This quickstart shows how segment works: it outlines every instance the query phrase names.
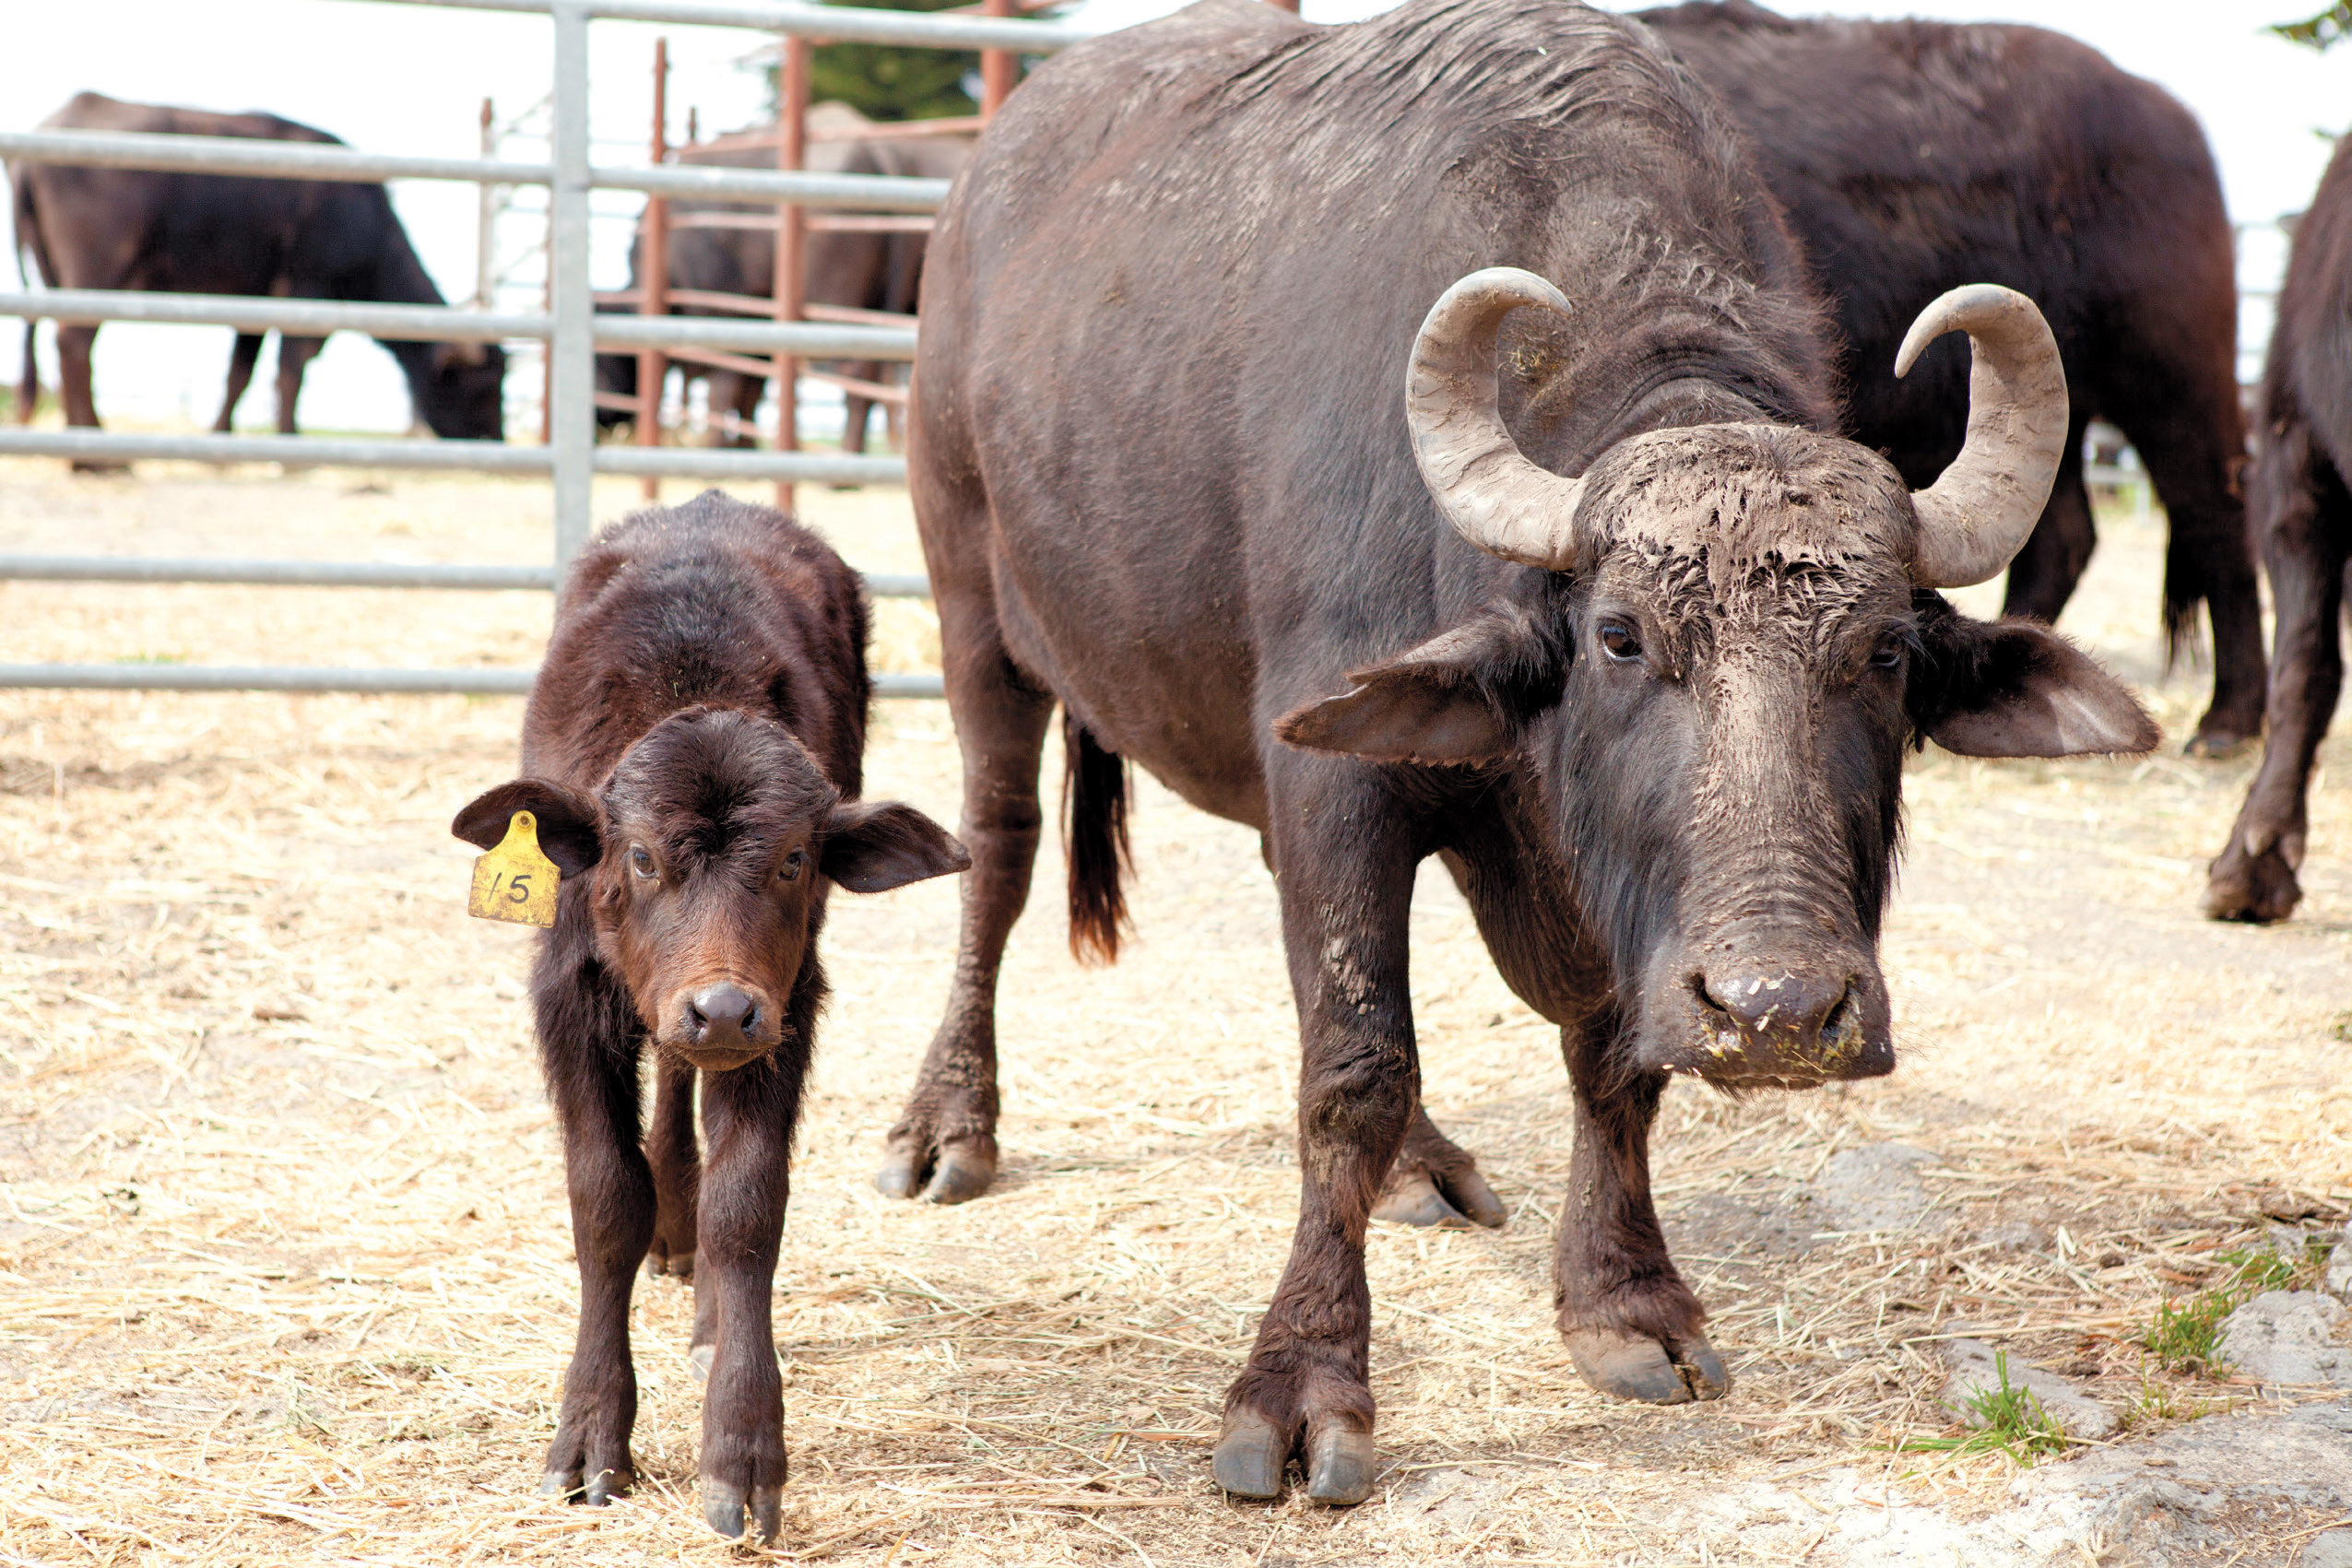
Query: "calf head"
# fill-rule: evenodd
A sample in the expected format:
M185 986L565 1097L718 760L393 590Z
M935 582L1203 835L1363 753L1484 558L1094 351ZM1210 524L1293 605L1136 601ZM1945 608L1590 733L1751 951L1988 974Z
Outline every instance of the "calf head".
M536 813L541 847L567 878L558 917L592 920L596 955L629 991L644 1029L659 1049L701 1069L725 1071L766 1056L810 1020L795 1016L794 998L817 973L810 952L829 884L872 893L969 867L963 846L922 813L902 803L844 801L813 758L781 724L738 711L695 707L668 715L629 748L594 795L547 779L523 778L493 788L462 809L452 827L457 836L487 848L501 840L514 810Z
M1912 495L1885 459L1853 442L1780 426L1720 423L1651 431L1616 443L1576 480L1541 470L1520 454L1495 411L1494 340L1503 314L1519 303L1566 307L1547 283L1512 268L1466 277L1435 307L1416 346L1408 405L1423 474L1448 521L1482 549L1547 571L1519 575L1467 621L1384 663L1349 672L1353 690L1285 715L1276 732L1289 743L1392 761L1524 765L1538 783L1549 837L1610 960L1625 1020L1621 1068L1690 1072L1731 1090L1884 1074L1894 1064L1888 1003L1874 951L1898 837L1902 751L1929 738L1970 756L2040 756L2148 749L2158 733L2128 691L2039 623L1965 619L1935 591L1994 576L2027 538L2046 499L2068 425L2063 379L2048 329L2029 301L2004 289L1960 289L1929 308L1907 343L1898 373L1943 330L1968 329L1977 344L1968 445L1933 489Z

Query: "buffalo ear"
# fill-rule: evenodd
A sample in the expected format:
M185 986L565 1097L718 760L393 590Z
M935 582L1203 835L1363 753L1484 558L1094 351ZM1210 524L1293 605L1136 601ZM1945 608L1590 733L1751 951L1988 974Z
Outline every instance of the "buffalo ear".
M588 795L552 781L527 777L497 785L462 808L451 824L454 835L487 850L503 841L513 814L519 809L534 812L539 848L564 876L576 876L593 867L602 856L602 810L598 802Z
M1975 620L1954 612L1939 598L1921 626L1924 656L1914 670L1909 701L1919 732L1956 754L1982 757L2056 757L2092 753L2145 753L2158 744L2160 730L2140 703L2120 681L2071 643L2038 622L2025 619Z
M1389 660L1347 672L1353 690L1296 708L1277 720L1272 729L1278 739L1294 747L1387 761L1439 764L1480 763L1498 760L1513 750L1525 720L1558 701L1566 664L1565 650L1517 605L1487 610Z
M882 892L918 880L968 869L972 861L962 844L933 820L909 805L888 802L846 802L834 807L826 817L821 870L834 882L855 893Z

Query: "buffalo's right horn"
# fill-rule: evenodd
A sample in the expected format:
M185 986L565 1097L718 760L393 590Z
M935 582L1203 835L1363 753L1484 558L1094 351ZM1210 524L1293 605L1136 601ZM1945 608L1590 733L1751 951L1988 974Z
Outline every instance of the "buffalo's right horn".
M1501 266L1474 271L1450 286L1430 309L1413 345L1408 373L1407 413L1416 464L1445 520L1469 542L1484 551L1523 564L1555 571L1574 570L1581 554L1572 523L1581 482L1554 475L1525 458L1497 411L1496 338L1505 315L1519 306L1538 306L1566 314L1569 301L1552 283L1522 268Z
M1968 586L1988 581L2003 571L2032 534L2048 500L2064 449L2071 419L2065 373L2051 331L2031 299L1996 285L1972 285L1951 290L1932 302L1912 324L1898 353L1895 374L1905 376L1929 343L1947 331L1965 330L1973 345L1967 433L1962 451L1931 488L1912 495L1920 526L1911 575L1920 586L1933 588Z

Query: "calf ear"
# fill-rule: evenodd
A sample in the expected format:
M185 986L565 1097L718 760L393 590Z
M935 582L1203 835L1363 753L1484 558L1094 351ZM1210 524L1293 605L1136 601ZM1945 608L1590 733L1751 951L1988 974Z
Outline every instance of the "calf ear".
M826 819L821 868L833 882L856 893L881 892L919 880L967 869L972 862L963 844L930 819L912 807L897 802L847 802L834 807Z
M1984 623L1958 615L1938 599L1940 610L1921 617L1922 656L1914 669L1908 700L1918 731L1956 754L1983 757L2055 757L2090 753L2145 753L2161 738L2157 726L2129 690L2086 654L2039 622L2014 619Z
M1292 710L1274 723L1276 738L1298 748L1384 760L1429 764L1477 763L1497 760L1512 751L1525 720L1558 701L1566 666L1566 651L1518 606L1495 607L1385 662L1347 672L1353 690Z
M591 796L550 781L526 778L497 785L462 808L451 824L453 834L483 849L493 848L505 838L513 813L520 809L534 812L539 848L564 876L574 876L592 868L602 856L601 807Z

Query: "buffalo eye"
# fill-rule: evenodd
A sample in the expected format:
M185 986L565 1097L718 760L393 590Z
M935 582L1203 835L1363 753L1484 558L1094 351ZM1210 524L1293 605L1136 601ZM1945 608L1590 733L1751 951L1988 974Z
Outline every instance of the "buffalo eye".
M1890 632L1882 638L1870 656L1869 664L1872 668L1885 671L1897 670L1902 666L1906 647L1906 639L1901 633Z
M777 876L779 880L786 882L797 881L801 876L807 858L805 851L796 849L787 854L778 867Z
M1620 663L1629 663L1641 659L1643 649L1638 635L1631 627L1624 622L1613 619L1603 621L1599 630L1598 638L1603 651L1611 660Z
M650 879L657 875L656 864L650 853L641 845L632 845L629 854L629 863L635 875L641 878Z

